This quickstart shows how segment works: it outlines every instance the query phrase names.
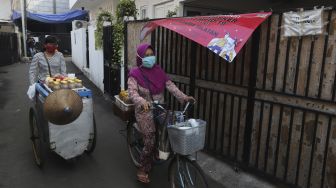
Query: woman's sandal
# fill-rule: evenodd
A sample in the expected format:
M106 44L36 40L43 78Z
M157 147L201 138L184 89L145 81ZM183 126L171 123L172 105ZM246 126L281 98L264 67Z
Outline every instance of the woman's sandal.
M143 172L140 174L139 172L137 175L137 180L143 183L147 183L145 184L150 183L149 177L148 174L147 174Z

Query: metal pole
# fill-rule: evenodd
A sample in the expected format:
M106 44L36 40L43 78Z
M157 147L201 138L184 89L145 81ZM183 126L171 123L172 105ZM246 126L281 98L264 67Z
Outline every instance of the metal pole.
M21 6L21 11L22 27L23 42L24 50L23 48L24 53L24 57L27 57L27 46L26 42L27 38L26 33L26 19L25 21L26 13L26 1L24 0L20 0Z
M53 0L53 13L56 14L56 0Z

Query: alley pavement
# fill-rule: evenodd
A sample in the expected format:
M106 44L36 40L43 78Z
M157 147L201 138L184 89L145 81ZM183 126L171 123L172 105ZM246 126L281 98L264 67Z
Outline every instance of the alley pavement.
M91 156L85 154L75 161L71 162L67 162L54 154L48 153L44 168L40 170L34 163L31 144L29 137L28 111L31 104L26 94L28 87L28 74L29 64L25 63L19 63L7 66L0 67L0 188L168 188L168 163L159 166L155 166L151 175L151 183L147 185L137 182L135 173L136 169L131 162L127 149L125 134L125 123L113 114L111 106L111 100L106 97L89 81L83 75L72 63L67 62L67 68L69 73L76 73L79 78L83 79L85 86L93 90L94 96L94 112L96 117L98 134L97 139L97 145L96 149ZM209 179L210 188L222 188L217 183Z

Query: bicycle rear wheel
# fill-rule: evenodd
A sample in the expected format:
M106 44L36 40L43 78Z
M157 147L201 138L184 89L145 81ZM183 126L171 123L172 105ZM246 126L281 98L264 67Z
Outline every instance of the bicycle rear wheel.
M198 164L196 162L183 157L178 157L180 158L173 161L169 172L170 182L170 187L173 188L208 188L208 185L204 174L202 170Z
M137 127L137 124L134 122L130 122L127 127L127 140L128 148L132 161L136 167L140 167L140 155L142 151L144 146L142 136Z

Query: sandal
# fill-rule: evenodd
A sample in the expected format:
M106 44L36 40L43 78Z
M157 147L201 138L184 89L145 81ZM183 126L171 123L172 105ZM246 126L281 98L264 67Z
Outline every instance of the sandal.
M146 184L150 183L149 177L148 174L144 173L146 172L140 171L137 173L137 179L138 181Z

